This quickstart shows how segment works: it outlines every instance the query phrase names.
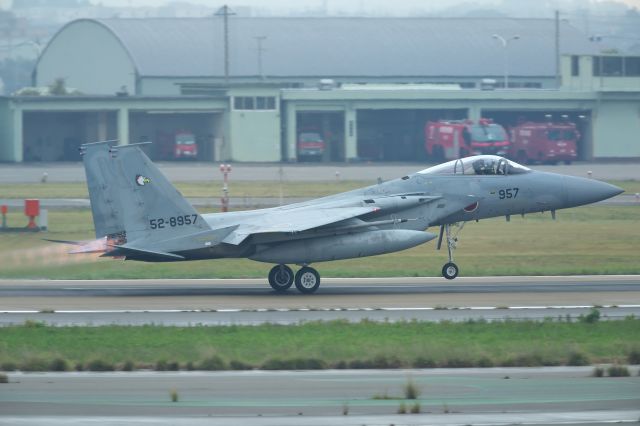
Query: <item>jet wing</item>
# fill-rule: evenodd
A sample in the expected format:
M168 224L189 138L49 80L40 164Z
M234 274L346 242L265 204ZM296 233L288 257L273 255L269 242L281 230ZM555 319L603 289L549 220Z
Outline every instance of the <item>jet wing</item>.
M265 213L241 224L221 241L224 243L236 245L241 243L249 236L254 234L269 233L294 233L301 232L371 213L379 210L378 206L346 207L321 207L316 206L284 211L274 210Z

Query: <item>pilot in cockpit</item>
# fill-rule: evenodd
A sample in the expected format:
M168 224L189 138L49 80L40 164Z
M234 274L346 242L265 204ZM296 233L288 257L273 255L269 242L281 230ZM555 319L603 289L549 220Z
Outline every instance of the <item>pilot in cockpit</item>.
M480 175L492 175L496 173L493 166L494 162L489 160L486 160L481 158L473 162L473 167L475 174Z
M507 163L504 159L499 161L495 159L489 158L482 158L473 162L473 167L475 174L480 175L505 175L507 172Z

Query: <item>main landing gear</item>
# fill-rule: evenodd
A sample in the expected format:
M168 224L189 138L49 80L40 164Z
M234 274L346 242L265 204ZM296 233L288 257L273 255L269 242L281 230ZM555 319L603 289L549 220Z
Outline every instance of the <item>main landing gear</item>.
M448 251L448 257L449 261L442 267L442 274L444 278L451 280L457 277L459 272L459 268L453 261L453 253L456 248L458 239L457 236L462 230L466 222L458 222L458 223L441 225L439 238L437 246L438 251L441 248L443 236L446 236L447 247ZM450 228L455 227L455 232Z
M294 282L296 287L302 294L312 294L320 287L320 275L315 269L307 266L302 267L294 276L294 274L291 268L286 265L281 264L273 267L269 273L268 278L269 283L274 290L278 292L286 292Z

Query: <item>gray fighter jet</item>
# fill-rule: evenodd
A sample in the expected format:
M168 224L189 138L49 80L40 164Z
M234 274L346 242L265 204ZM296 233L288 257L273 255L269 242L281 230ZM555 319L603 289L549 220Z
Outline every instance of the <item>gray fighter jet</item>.
M110 146L109 142L98 142L81 146L97 239L104 241L104 256L151 262L160 262L223 258L244 258L275 264L267 278L274 291L284 292L294 284L301 293L314 293L320 285L320 276L310 263L377 255L407 249L438 238L437 249L445 242L450 260L442 267L442 276L453 280L460 270L452 260L458 233L466 222L493 217L550 211L555 218L555 210L592 203L620 194L623 190L615 186L594 180L535 171L499 156L483 155L454 160L390 181L335 195L280 207L238 212L200 214L188 203L144 153L139 145ZM95 250L95 244L80 249L75 252ZM287 264L302 266L295 274ZM439 233L424 232L431 227L439 228Z

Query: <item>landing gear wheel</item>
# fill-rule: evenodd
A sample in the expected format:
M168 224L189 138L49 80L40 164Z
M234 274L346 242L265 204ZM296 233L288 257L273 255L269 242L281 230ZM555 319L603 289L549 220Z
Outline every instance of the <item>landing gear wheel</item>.
M320 277L317 271L310 267L303 267L296 273L295 278L295 286L301 293L306 294L311 294L315 292L320 285Z
M294 281L294 274L292 269L286 265L277 265L273 267L269 273L268 278L269 283L274 290L278 292L284 292L290 288Z
M453 261L453 253L456 248L458 240L458 235L463 228L466 222L460 222L462 223L446 224L440 226L440 233L437 246L438 251L441 248L443 237L446 238L446 242L448 251L448 263L445 264L442 269L442 276L447 279L451 280L457 277L459 272L458 266ZM452 227L458 228L453 232Z
M442 270L442 274L444 278L451 280L457 277L459 272L459 268L456 264L452 262L448 262L443 266Z

